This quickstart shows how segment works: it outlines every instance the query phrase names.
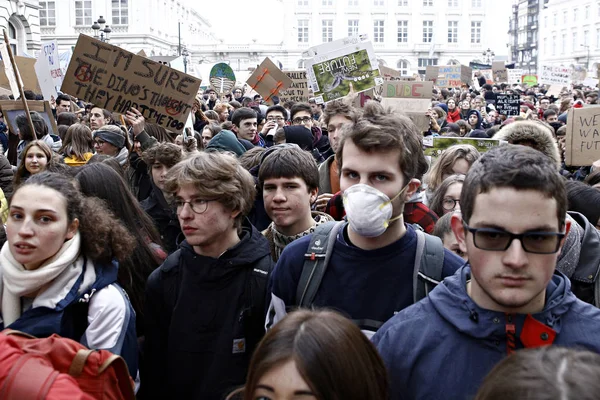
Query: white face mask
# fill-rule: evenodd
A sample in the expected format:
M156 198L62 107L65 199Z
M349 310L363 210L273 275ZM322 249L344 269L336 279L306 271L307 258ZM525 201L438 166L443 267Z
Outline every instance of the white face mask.
M401 214L392 219L393 210L392 201L405 192L408 186L405 186L391 201L388 196L371 186L364 184L355 184L343 192L343 202L345 210L350 226L354 232L363 237L377 237L383 234L386 230L390 223L400 218Z

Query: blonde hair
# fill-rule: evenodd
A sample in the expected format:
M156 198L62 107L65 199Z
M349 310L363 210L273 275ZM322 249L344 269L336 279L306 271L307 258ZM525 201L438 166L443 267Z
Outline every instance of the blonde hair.
M432 192L436 190L443 180L443 176L454 174L453 167L456 162L461 159L466 160L470 166L482 156L473 145L453 145L446 149L432 166L426 177L426 181L428 186L428 191Z

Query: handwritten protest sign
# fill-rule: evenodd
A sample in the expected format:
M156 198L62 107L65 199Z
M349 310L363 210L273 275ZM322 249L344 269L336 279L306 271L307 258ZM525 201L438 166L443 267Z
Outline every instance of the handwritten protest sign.
M492 68L494 80L495 83L503 83L508 81L508 73L504 61L497 61L499 62L494 61L492 65Z
M381 75L386 79L391 80L399 80L401 79L401 75L399 71L393 69L383 65L380 65L379 67Z
M581 108L571 108L568 113L567 120L566 146L565 157L566 165L573 166L588 166L600 158L600 106L592 106Z
M41 89L38 82L35 66L36 59L27 57L14 56L15 62L19 71L24 90L31 90L36 93L41 93ZM0 64L0 87L10 89L10 85L7 73L5 71L3 60ZM9 61L7 64L11 64ZM8 68L12 68L12 66Z
M397 81L385 80L383 86L383 91L382 93L383 97L392 98L422 98L430 100L432 96L433 87L433 83L426 81L422 82L408 81Z
M383 83L378 66L377 59L372 44L363 36L347 38L313 47L304 52L302 56L312 57L307 63L307 77L317 103L325 103L346 96L350 91L350 83L356 93L365 91Z
M522 83L529 86L534 86L538 84L538 76L529 74L530 75L523 75L522 78Z
M463 137L460 138L456 137L427 137L423 139L424 150L424 154L431 157L432 161L436 159L448 148L455 145L464 145L466 144L474 146L480 153L486 152L493 148L506 144L508 142L495 139L486 139Z
M308 92L308 88L307 75L305 70L300 71L284 71L284 73L293 81L289 88L283 91L279 94L280 104L283 104L289 101L298 102L308 102L309 97Z
M428 81L436 81L439 75L439 67L437 66L426 66L426 73L425 80Z
M283 72L267 57L252 74L248 79L246 83L250 86L251 89L256 91L263 97L265 101L270 102L273 96L279 96L281 91L285 90L291 86L292 80Z
M15 133L17 132L16 118L20 115L25 115L24 105L22 101L2 100L0 103L0 108L4 116L6 123L11 131ZM58 131L55 118L54 118L50 104L48 101L34 101L28 100L27 105L30 112L35 111L39 113L46 123L49 133L58 135Z
M436 86L444 88L453 88L462 86L462 84L470 84L471 81L472 69L469 67L458 65L452 65L448 66L439 66L439 75L436 81Z
M42 94L45 100L54 100L57 96L57 92L56 88L61 86L63 79L63 73L60 64L58 49L56 41L52 41L43 43L34 67Z
M496 109L499 114L509 116L518 116L520 113L520 95L502 94L496 94Z
M80 35L62 85L61 90L84 101L115 112L123 114L132 107L137 108L148 122L155 123L173 132L182 132L201 83L199 79L176 70L165 65L137 55L120 48L84 35Z
M542 65L540 70L539 83L543 84L554 85L569 85L571 82L572 69L564 67L556 66L552 66Z
M523 69L507 69L507 83L512 84L521 84L521 80L523 73Z

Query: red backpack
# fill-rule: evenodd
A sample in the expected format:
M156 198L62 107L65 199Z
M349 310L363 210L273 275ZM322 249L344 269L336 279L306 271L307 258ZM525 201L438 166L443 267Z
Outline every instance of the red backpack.
M39 339L24 333L7 329L0 333L0 400L11 399L27 400L58 399L65 398L74 399L131 400L135 399L133 384L125 362L121 357L104 350L90 350L76 341L61 337L55 334L47 338Z

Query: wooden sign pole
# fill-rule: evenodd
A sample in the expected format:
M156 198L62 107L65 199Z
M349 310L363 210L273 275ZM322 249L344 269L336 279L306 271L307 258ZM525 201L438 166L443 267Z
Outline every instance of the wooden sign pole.
M37 140L37 135L31 117L28 106L27 101L24 95L24 91L17 65L13 55L8 36L6 31L4 28L3 32L4 36L4 40L6 44L8 52L15 76L21 99L31 131L33 136L33 140ZM4 60L4 62L8 62L8 60Z

